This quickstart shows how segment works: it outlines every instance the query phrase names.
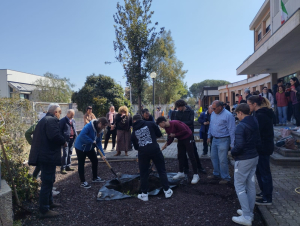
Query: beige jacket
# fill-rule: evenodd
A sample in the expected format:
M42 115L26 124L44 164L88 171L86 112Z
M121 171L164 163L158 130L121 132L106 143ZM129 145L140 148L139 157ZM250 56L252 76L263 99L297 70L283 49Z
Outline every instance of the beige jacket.
M96 119L95 115L93 113L89 114L86 113L84 116L84 125L88 124L91 120Z

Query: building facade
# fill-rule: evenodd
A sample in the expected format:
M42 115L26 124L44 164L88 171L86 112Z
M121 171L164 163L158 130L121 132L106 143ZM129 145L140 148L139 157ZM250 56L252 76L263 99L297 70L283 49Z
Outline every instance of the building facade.
M219 94L218 87L212 87L204 86L200 94L199 103L199 107L203 107L201 108L203 109L208 106L212 104L213 101L218 100L219 100Z
M290 77L297 76L299 77L300 73L300 0L282 0L288 13L288 18L283 24L281 21L281 5L280 7L281 0L266 0L251 23L249 28L254 32L254 53L245 60L237 69L237 75L244 75L270 74L271 85L275 84L279 78L283 78L285 82L288 82Z
M27 99L33 101L38 101L36 95L38 91L36 88L36 81L40 79L46 79L42 76L40 76L32 74L16 71L7 69L0 69L0 97L14 97L18 96L22 99Z
M289 82L290 78L296 76L300 77L300 0L282 0L288 13L288 19L282 25L281 20L281 13L280 6L281 0L265 0L262 6L254 18L249 27L249 28L254 34L254 53L247 58L237 69L237 75L247 75L247 79L219 87L220 100L225 101L229 101L231 106L239 99L235 96L237 93L244 96L244 91L247 87L252 92L259 90L261 93L263 87L267 87L272 90L273 85L277 83L277 79L282 78L285 83Z

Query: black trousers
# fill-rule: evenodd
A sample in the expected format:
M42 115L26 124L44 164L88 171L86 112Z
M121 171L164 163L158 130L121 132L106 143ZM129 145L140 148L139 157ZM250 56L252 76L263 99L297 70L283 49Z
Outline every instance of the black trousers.
M150 164L150 160L152 160L155 165L160 178L161 183L164 190L166 191L169 189L169 185L165 167L165 161L162 152L158 149L153 151L149 151L149 153L143 153L139 152L138 155L139 168L140 172L141 184L141 192L143 193L147 193L149 188L148 185L149 170Z
M111 135L112 135L112 145L113 149L115 147L117 132L116 128L113 130L112 131L110 127L107 127L107 132L105 138L104 149L106 149Z
M39 200L40 208L39 208L41 213L46 213L49 209L51 204L53 204L53 200L52 193L53 185L55 181L55 177L56 167L55 165L44 164L40 164L41 172L41 179L42 183L41 187Z
M202 169L202 166L200 160L199 155L197 151L196 143L194 139L194 136L192 136L193 142L193 148L195 159L197 164L197 168L200 169ZM186 154L186 152L184 157L182 154L182 158L184 162L183 165L184 163L184 171L183 171L185 174L189 174L189 168L188 159ZM179 161L179 158L178 159Z
M96 153L93 149L89 151L86 151L84 152L75 148L78 160L78 171L81 182L85 182L84 168L85 162L86 157L88 157L90 160L92 164L92 173L93 179L96 179L97 177L97 173L98 161Z
M259 158L256 170L256 174L258 183L261 191L262 191L263 195L263 199L268 201L271 202L272 202L273 183L271 171L270 166L270 156L268 155L259 155Z
M188 167L188 161L186 166L187 156L186 154L188 154L190 160L192 165L194 175L198 173L197 167L198 169L197 160L195 155L194 146L194 140L192 136L191 137L183 140L178 140L178 146L177 144L178 150L179 169L179 172L185 172L187 174L188 174L188 170L187 173L186 172L187 165ZM197 152L198 159L199 161L199 157Z
M298 104L294 104L293 107L293 114L296 121L296 125L299 126L300 126L300 103L296 103Z

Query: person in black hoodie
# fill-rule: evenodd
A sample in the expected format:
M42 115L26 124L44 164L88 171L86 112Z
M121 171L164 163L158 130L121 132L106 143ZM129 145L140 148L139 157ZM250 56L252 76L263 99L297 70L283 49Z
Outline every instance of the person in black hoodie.
M240 122L237 126L235 132L235 137L234 146L231 150L231 154L235 161L234 182L235 188L241 207L237 212L241 216L237 217L233 217L232 220L236 223L244 225L251 225L251 222L254 216L253 212L255 204L255 198L256 194L254 177L258 160L258 155L257 151L260 147L261 143L260 141L259 126L256 118L250 115L250 110L249 105L245 104L239 104L235 111Z
M166 198L170 198L173 193L169 186L168 180L165 167L165 161L159 146L156 139L162 136L161 132L157 125L153 122L143 121L141 115L133 115L133 132L131 136L131 140L133 144L135 149L138 150L138 158L141 182L141 191L142 193L138 195L139 200L148 201L148 180L149 174L150 160L152 160L155 165L160 178L161 183L164 190L165 196Z
M256 203L258 205L272 205L272 199L273 185L271 172L270 167L270 156L274 150L274 141L273 118L274 114L269 101L265 98L259 95L253 96L248 99L247 102L250 108L250 110L256 118L258 122L261 141L261 145L258 150L259 158L256 173L257 178L261 193L257 194L257 198Z
M174 114L174 118L173 116L172 120L177 120L182 122L186 124L191 130L194 135L194 112L187 104L184 100L177 100L175 104L175 105L178 110ZM194 138L194 136L193 135L194 153L197 163L198 172L201 173L206 174L206 172L204 168L202 167L196 145ZM178 156L178 158L183 158L185 163L184 164L184 172L185 174L189 174L189 168L188 161L186 153L181 153L183 154L182 156Z

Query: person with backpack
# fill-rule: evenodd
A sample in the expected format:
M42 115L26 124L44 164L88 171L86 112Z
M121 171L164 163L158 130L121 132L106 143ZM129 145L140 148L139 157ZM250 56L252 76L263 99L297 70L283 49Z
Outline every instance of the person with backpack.
M141 115L133 115L133 132L131 136L131 140L134 146L135 150L138 150L138 160L140 173L141 183L141 194L138 195L138 198L143 201L148 201L148 184L150 161L152 160L156 167L164 192L166 198L170 198L173 193L169 186L168 180L165 167L165 161L163 155L157 142L157 138L161 137L162 135L161 131L155 123L151 121L146 121L142 119Z
M245 104L239 104L235 111L240 122L237 126L235 132L235 137L234 146L231 150L231 154L235 161L234 182L235 189L242 209L237 210L237 213L241 216L237 217L232 217L232 220L236 223L243 225L252 225L251 221L253 220L254 216L253 212L255 204L255 198L256 194L254 177L258 160L258 154L257 150L259 149L261 144L259 131L259 127L258 122L256 118L250 115L250 109L249 105Z
M250 108L251 113L255 116L258 122L259 128L259 132L261 140L261 145L258 149L259 158L256 171L256 175L259 186L261 192L257 196L256 205L272 205L272 199L273 185L272 176L270 168L270 156L274 150L274 137L273 120L274 114L270 103L268 99L259 95L250 97L247 102Z

